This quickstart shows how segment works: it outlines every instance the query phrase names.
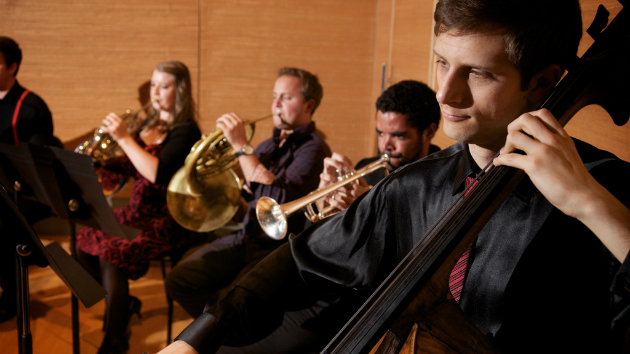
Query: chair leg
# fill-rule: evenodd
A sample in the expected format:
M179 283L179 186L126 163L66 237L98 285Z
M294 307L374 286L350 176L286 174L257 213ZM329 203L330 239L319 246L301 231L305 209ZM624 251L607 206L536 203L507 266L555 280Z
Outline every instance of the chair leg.
M167 332L166 345L169 345L171 343L172 333L173 309L173 300L166 292L167 308L168 308L167 313ZM166 262L169 262L173 263L171 258L167 256L168 257L164 257L160 260L163 280L165 279L166 275ZM173 264L170 265L173 266Z
M166 262L169 262L171 268L175 267L182 257L184 253L185 249L175 250L170 254L161 258L161 262L163 281L166 277ZM167 293L165 288L168 312L167 313L167 332L166 345L169 345L172 341L172 326L173 320L174 300Z
M173 311L173 299L169 296L167 295L168 312L167 333L167 340L166 342L168 346L171 342L172 331Z
M171 259L167 256L160 258L162 276L163 280L165 279L166 275L166 262L169 262L170 260Z

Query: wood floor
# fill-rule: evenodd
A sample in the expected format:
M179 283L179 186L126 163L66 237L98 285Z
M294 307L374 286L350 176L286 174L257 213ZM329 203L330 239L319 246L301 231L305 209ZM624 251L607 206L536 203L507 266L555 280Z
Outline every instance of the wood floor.
M50 267L42 268L33 265L29 270L30 285L31 327L34 354L72 354L71 293ZM152 354L163 348L166 344L167 306L161 272L160 263L156 261L152 263L147 275L135 281L130 281L130 293L142 300L141 319L133 315L129 327L131 332L129 353L139 354L145 352ZM88 309L79 303L80 339L80 353L85 354L95 354L103 338L102 323L104 308L103 300ZM18 333L15 320L0 323L0 354L18 354ZM185 311L175 302L173 332L175 336L192 321ZM48 239L55 240L67 249L67 237L42 236L42 240Z

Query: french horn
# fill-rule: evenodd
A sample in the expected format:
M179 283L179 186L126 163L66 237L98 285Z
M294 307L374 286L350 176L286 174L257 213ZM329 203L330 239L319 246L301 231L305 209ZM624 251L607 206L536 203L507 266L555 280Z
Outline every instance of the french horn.
M76 153L87 155L91 157L96 167L96 173L100 182L103 167L112 161L121 158L124 154L123 150L114 139L99 126L95 129L93 137L89 138L78 145L73 151ZM127 110L124 114L120 115L121 119L125 122L127 129L131 136L136 137L146 118L146 110L159 98L154 98L144 105L141 109L134 112ZM128 177L118 180L112 188L104 187L103 191L106 196L115 194L126 184ZM143 111L145 114L141 115Z
M238 161L235 156L235 152L221 130L217 128L206 137L202 137L192 148L185 161L184 166L177 171L169 183L167 191L167 205L172 216L183 228L198 232L206 232L215 230L221 227L231 220L240 207L241 189L241 181L233 170ZM245 122L247 142L254 136L255 123L264 119L271 118L273 114L250 121Z

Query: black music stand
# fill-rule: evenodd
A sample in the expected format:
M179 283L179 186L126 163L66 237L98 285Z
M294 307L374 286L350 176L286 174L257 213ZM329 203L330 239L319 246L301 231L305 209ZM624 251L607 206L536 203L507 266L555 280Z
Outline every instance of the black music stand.
M131 239L137 235L137 230L118 224L102 193L91 159L87 156L56 148L22 143L19 147L0 143L0 183L4 187L3 196L8 197L12 192L15 201L7 207L19 213L17 206L21 199L27 199L48 207L58 217L69 221L71 257L56 243L46 246L47 252L42 252L41 243L22 215L20 215L21 225L17 226L29 237L23 237L19 240L16 257L18 264L18 287L21 293L18 299L18 326L23 332L19 337L20 352L32 353L32 345L29 325L28 300L28 264L50 265L72 291L73 353L79 354L79 337L78 298L88 308L105 297L105 291L74 259L76 228L77 221L83 224L126 239ZM30 248L33 255L29 256L28 247L22 247L25 239L37 239ZM59 268L60 263L67 264L69 268ZM76 280L72 283L65 280L70 278ZM67 271L72 271L72 277L69 277ZM73 272L81 272L80 276Z

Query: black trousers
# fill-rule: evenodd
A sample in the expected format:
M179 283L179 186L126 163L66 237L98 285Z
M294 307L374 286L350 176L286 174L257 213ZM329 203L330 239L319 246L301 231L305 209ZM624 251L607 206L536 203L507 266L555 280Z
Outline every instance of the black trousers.
M311 308L299 311L285 313L282 326L274 331L272 334L260 341L251 345L240 347L236 347L222 346L216 354L300 354L319 353L326 345L331 338L329 335L314 332L304 328L303 325L312 319L317 317L320 313L329 307L328 303L324 301L320 301Z

